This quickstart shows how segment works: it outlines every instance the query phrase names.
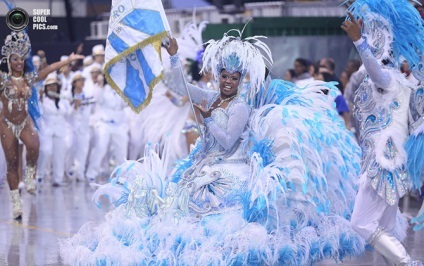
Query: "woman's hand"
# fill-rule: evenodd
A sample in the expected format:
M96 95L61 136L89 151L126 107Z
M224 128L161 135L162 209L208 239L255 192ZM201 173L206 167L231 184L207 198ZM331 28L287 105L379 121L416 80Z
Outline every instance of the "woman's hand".
M84 58L84 56L79 54L72 53L70 56L69 54L68 61L71 62L75 60L85 59Z
M201 105L194 104L194 105L199 111L203 117L203 118L207 118L211 116L212 109L207 109L206 105L207 105L205 98L204 100L203 100Z
M78 110L78 109L81 105L81 100L80 99L76 99L73 104L74 104L74 109L77 110Z
M165 48L170 55L173 56L178 52L178 44L175 38L171 37L169 37L169 43L168 45L164 45L165 47Z
M348 20L344 21L342 24L341 28L346 32L348 36L353 42L358 41L361 37L362 19L361 19L358 21L356 20L351 12L348 12L349 18L350 16L350 21Z
M45 56L46 56L44 51L43 50L39 50L38 49L37 54L40 58L45 58Z

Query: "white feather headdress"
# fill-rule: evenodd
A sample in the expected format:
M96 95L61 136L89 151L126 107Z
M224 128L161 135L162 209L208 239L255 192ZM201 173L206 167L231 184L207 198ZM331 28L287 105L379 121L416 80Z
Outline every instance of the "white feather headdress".
M239 72L241 75L241 79L243 79L247 73L249 74L251 85L249 98L253 98L264 82L266 70L266 63L272 65L272 59L271 52L268 46L259 39L267 37L263 36L259 36L249 37L243 40L241 38L243 32L235 29L224 34L223 38L217 41L211 40L206 43L207 45L203 58L203 66L200 72L207 71L211 71L217 81L223 68L230 73ZM237 32L239 36L235 37L227 34L232 31ZM240 86L243 84L240 81Z
M181 33L181 36L177 40L179 47L179 54L182 58L189 59L196 61L198 53L203 50L203 45L202 32L206 27L208 23L207 21L202 21L198 26L195 19L195 14L193 14L193 18L191 22L187 23Z

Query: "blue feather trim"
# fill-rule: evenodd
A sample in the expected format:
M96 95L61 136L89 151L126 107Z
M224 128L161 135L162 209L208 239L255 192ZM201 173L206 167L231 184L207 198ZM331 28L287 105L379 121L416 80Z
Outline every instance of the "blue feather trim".
M260 141L256 140L253 135L249 138L253 143L250 150L250 156L251 156L255 153L259 154L263 161L262 162L262 167L264 167L271 163L275 160L275 155L272 150L273 140L264 139Z
M192 166L196 155L201 151L202 147L201 142L197 141L195 146L194 148L186 159L178 160L176 163L176 170L174 174L172 176L171 182L176 183L180 182L181 176L184 172L186 170Z
M412 134L408 139L405 144L405 149L407 153L408 157L407 164L407 168L410 178L412 185L412 189L420 190L422 185L423 179L422 181L424 166L424 133L421 133L416 136Z
M405 59L413 69L418 66L421 60L420 59L424 52L424 22L417 10L408 0L356 0L348 9L354 16L357 19L365 17L365 12L371 11L372 12L380 15L388 21L391 27L393 36L392 50L393 54L393 62L398 63L399 67ZM350 1L346 0L343 4L344 4Z

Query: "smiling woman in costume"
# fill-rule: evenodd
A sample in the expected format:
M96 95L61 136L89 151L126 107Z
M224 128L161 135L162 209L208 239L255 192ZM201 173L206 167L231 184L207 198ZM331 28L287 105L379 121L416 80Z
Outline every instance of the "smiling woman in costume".
M265 82L265 62L272 63L270 50L257 36L242 40L239 32L238 38L225 34L221 40L209 41L203 57L203 70L212 72L220 87L219 92L202 89L187 83L192 100L201 111L205 123L204 142L198 140L190 155L179 163L170 176L166 174L166 149L161 159L153 150L147 150L142 162L129 161L116 169L112 174L110 183L98 188L93 199L98 202L100 196L107 195L116 208L107 215L104 223L97 227L87 224L72 238L61 241L61 256L67 264L116 264L223 265L306 265L328 258L340 260L347 256L359 255L363 252L365 243L348 225L355 194L355 177L359 170L359 149L352 134L347 131L332 105L337 90L332 84L313 82L304 89L298 89L293 84L279 80ZM168 47L175 82L174 91L182 95L187 94L178 57L178 45L172 38ZM250 77L251 84L245 95L240 93L243 79L247 73ZM321 92L328 89L328 96Z

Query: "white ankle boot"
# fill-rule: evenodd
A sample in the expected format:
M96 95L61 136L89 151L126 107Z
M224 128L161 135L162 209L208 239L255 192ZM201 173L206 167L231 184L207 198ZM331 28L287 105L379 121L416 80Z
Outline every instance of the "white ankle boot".
M35 194L35 185L36 181L35 177L36 171L36 166L28 166L27 164L25 171L25 181L24 179L26 189L28 193Z
M423 264L419 261L412 260L404 247L399 240L398 240L391 234L385 231L383 228L379 227L370 239L369 242L384 258L387 265L406 266L422 266Z
M22 217L22 205L18 189L16 189L10 191L10 195L12 204L12 210L13 218L16 219L21 219Z

